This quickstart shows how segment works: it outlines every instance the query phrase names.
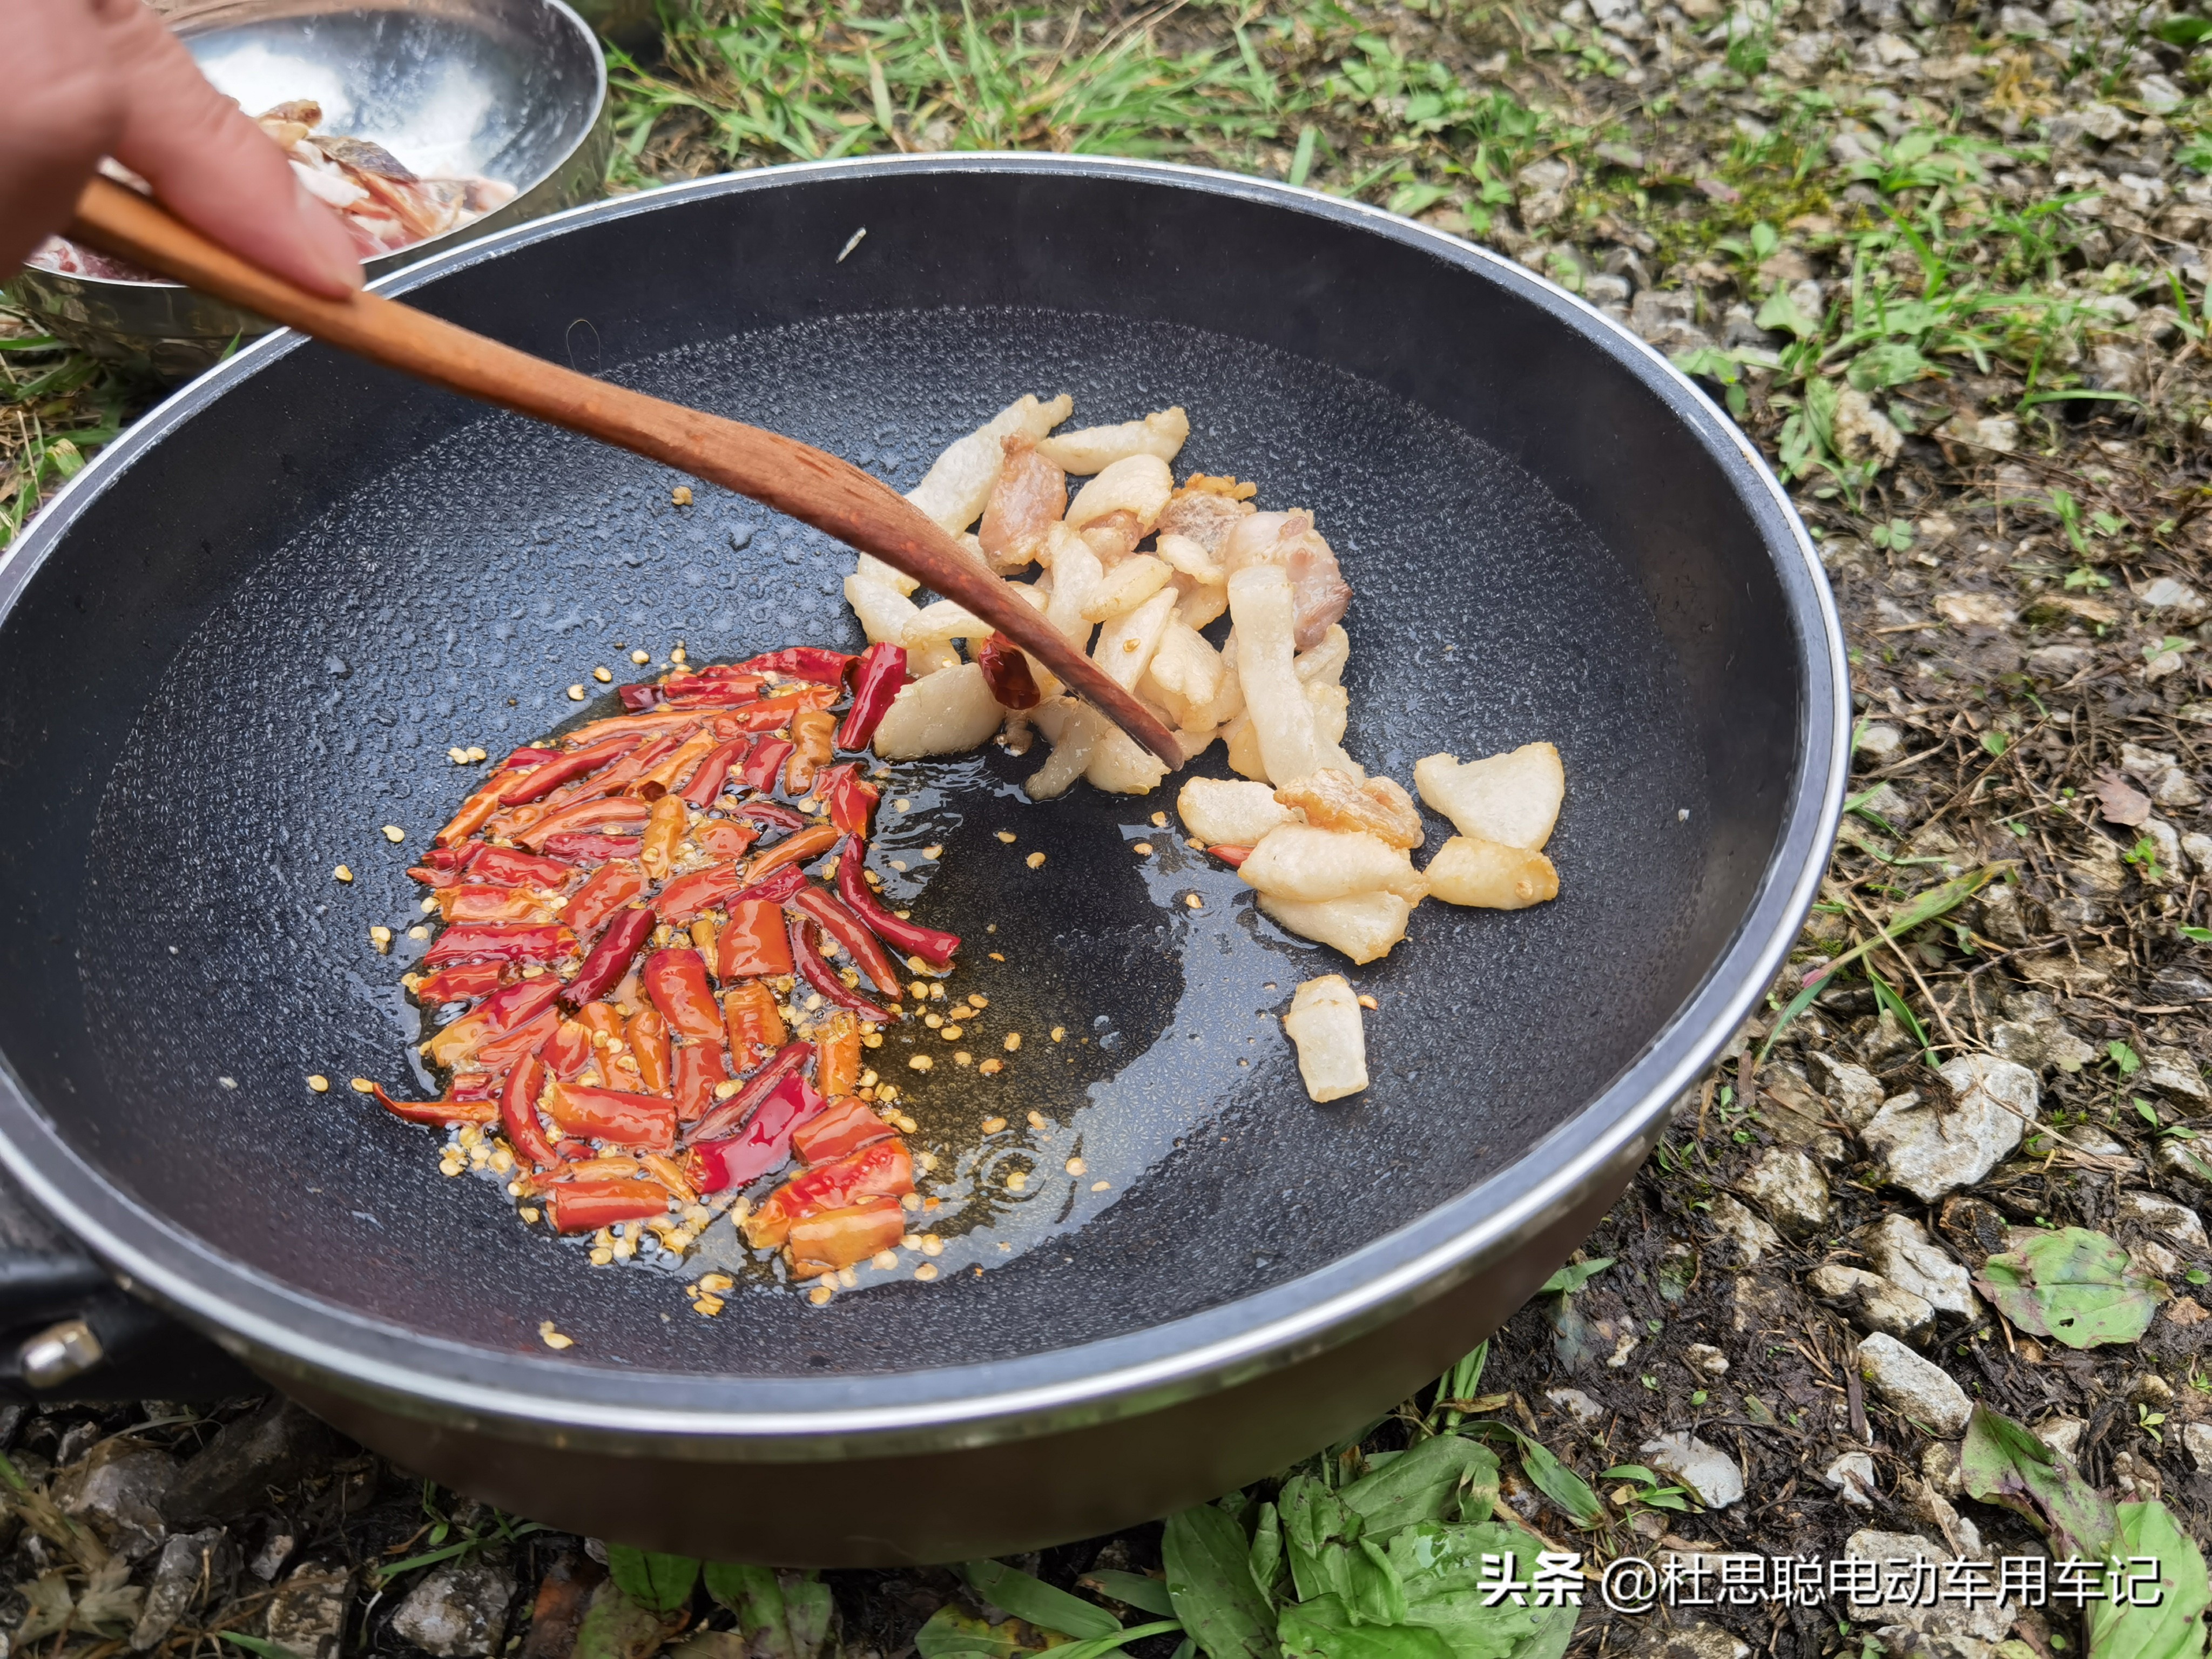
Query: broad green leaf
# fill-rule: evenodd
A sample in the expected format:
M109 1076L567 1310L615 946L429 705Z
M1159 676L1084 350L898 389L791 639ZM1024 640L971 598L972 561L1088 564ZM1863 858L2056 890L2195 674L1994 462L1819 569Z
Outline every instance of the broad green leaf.
M1098 1569L1086 1574L1079 1582L1112 1600L1160 1617L1173 1617L1174 1610L1164 1580L1113 1569Z
M1264 1597L1272 1605L1275 1599L1275 1586L1283 1569L1284 1547L1279 1514L1276 1504L1267 1502L1261 1506L1253 1536L1249 1558L1251 1576Z
M646 1659L661 1646L668 1634L668 1622L659 1614L626 1594L612 1578L599 1584L579 1626L572 1659ZM614 1549L610 1546L611 1568Z
M1600 1258L1583 1262L1565 1265L1553 1273L1540 1289L1539 1294L1571 1294L1583 1287L1589 1281L1614 1263L1615 1258Z
M1545 1496L1578 1524L1593 1525L1605 1519L1607 1509L1594 1490L1538 1442L1506 1424L1488 1420L1466 1425L1465 1431L1509 1441L1518 1448L1524 1473Z
M2108 1553L2118 1527L2112 1504L2063 1458L2014 1420L1978 1405L1974 1410L1960 1449L1960 1472L1964 1490L1975 1499L2009 1508L2034 1522L2048 1534L2053 1553L2100 1559Z
M627 1546L608 1545L608 1568L613 1582L632 1600L653 1613L666 1615L677 1612L688 1601L700 1575L702 1564L697 1559L641 1551Z
M736 1614L753 1659L814 1659L827 1635L831 1610L830 1591L816 1573L801 1573L743 1564L708 1563L703 1570L704 1584L711 1598Z
M1520 1529L1496 1522L1461 1527L1425 1522L1394 1537L1389 1551L1407 1589L1408 1620L1436 1630L1449 1644L1456 1659L1555 1659L1574 1627L1576 1609L1516 1606L1508 1597L1495 1606L1486 1605L1490 1593L1483 1590L1482 1558L1486 1554L1516 1557L1515 1577L1531 1578L1539 1542Z
M949 1603L937 1611L915 1633L915 1644L921 1659L953 1659L953 1656L982 1656L984 1659L1012 1659L1013 1656L1030 1651L1018 1638L1018 1624L1012 1619L996 1626L964 1613Z
M1346 1551L1346 1577L1348 1593L1344 1601L1356 1623L1388 1625L1403 1622L1407 1610L1403 1583L1398 1571L1372 1539L1364 1537Z
M1114 1636L1121 1629L1120 1621L1105 1609L1002 1563L987 1559L964 1563L960 1570L970 1588L981 1599L1041 1629L1053 1631L1083 1641Z
M1363 1518L1363 1536L1380 1543L1407 1525L1423 1521L1487 1519L1498 1492L1498 1466L1494 1453L1459 1434L1429 1438L1339 1493L1343 1504Z
M1210 1659L1276 1659L1273 1613L1251 1572L1249 1543L1237 1520L1212 1505L1200 1505L1170 1516L1164 1528L1162 1549L1168 1588L1176 1615Z
M1284 1608L1276 1632L1283 1659L1456 1659L1452 1649L1435 1630L1418 1626L1358 1625L1338 1597L1327 1596Z
M1777 287L1762 304L1755 318L1756 325L1763 329L1784 331L1800 340L1809 337L1820 332L1820 319L1808 314L1798 305L1787 287Z
M1361 1517L1314 1476L1300 1475L1285 1485L1277 1500L1285 1547L1298 1600L1308 1601L1327 1594L1343 1594L1347 1587L1345 1545L1356 1539L1364 1528Z
M2152 26L2151 33L2167 44L2185 49L2200 45L2212 33L2212 21L2201 17L2187 15L2176 15L2164 19Z
M1911 342L1890 340L1875 343L1854 358L1845 373L1850 384L1865 393L1916 380L1935 371L1933 367Z
M2206 1646L2204 1613L2212 1598L2204 1559L2197 1545L2179 1528L2162 1502L2118 1504L2116 1571L2106 1579L2107 1601L2091 1604L2086 1615L2089 1659L2197 1659Z
M1173 1619L1124 1628L1119 1628L1110 1636L1059 1644L1042 1650L1035 1659L1101 1659L1124 1648L1127 1644L1154 1636L1182 1631L1182 1625Z
M2016 1327L2077 1348L2135 1341L2148 1329L2167 1291L2166 1285L2134 1268L2118 1243L2101 1234L2069 1226L2027 1239L2019 1249L1989 1257L1976 1285Z

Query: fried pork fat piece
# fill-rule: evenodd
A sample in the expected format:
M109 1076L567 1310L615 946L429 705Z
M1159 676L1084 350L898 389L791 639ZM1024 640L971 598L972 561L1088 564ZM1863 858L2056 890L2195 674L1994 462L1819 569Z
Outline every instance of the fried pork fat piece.
M1364 1091L1369 1086L1361 1008L1355 994L1342 975L1330 974L1304 981L1296 989L1290 1011L1283 1018L1284 1030L1296 1046L1302 1078L1310 1099L1320 1104Z
M1426 868L1432 895L1449 903L1511 910L1548 901L1559 891L1557 871L1541 850L1551 835L1564 799L1565 775L1557 750L1550 743L1532 743L1512 751L1464 764L1448 753L1426 757L1415 764L1415 782L1426 803L1451 819L1462 833L1448 841Z

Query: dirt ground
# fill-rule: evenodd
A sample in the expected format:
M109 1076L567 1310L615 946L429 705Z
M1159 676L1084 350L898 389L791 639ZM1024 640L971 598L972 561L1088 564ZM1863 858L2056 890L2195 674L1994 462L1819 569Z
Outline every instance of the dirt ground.
M1530 1435L1603 1495L1603 1520L1579 1532L1509 1456L1504 1501L1589 1558L1736 1550L1830 1558L1867 1528L1998 1553L2039 1547L2026 1521L1960 1494L1952 1427L1863 1373L1862 1344L1888 1330L1977 1401L2038 1429L2111 1496L2164 1501L2197 1540L2212 1540L2212 1322L2195 1296L2212 1267L2199 1209L2212 1194L2212 1148L2198 1153L2212 996L2208 659L2212 421L2203 339L2212 142L2201 136L2203 19L2100 0L1953 10L1934 0L1586 0L1462 7L1079 14L1051 67L1018 58L962 96L878 33L894 112L870 96L856 20L728 13L769 46L741 63L696 18L662 57L621 70L629 183L779 158L772 118L800 99L775 65L799 64L816 103L881 125L854 146L1107 143L1133 105L1079 102L1134 50L1159 99L1152 149L1360 194L1500 248L1613 313L1701 377L1784 470L1830 573L1851 648L1860 721L1851 805L1820 904L1759 1019L1676 1111L1668 1140L1583 1253L1610 1264L1525 1308L1489 1346L1480 1410ZM256 1401L0 1413L0 1445L27 1484L0 1521L0 1625L23 1653L115 1655L150 1607L167 1540L195 1536L206 1567L147 1650L211 1653L223 1631L306 1652L416 1650L393 1620L424 1569L398 1565L457 1541L492 1570L453 1592L488 1631L445 1651L568 1654L576 1595L600 1571L584 1540L527 1532ZM2035 1231L2075 1228L2118 1242L2150 1319L2139 1335L2080 1348L2007 1318L1982 1289L1940 1297ZM1705 1659L1857 1652L1866 1637L1829 1607L1716 1606L1663 1621L1611 1613L1590 1598L1571 1651L1680 1650ZM73 429L90 446L146 395L73 358L15 357L12 513L70 469L51 446ZM830 1573L844 1649L898 1659L961 1581L934 1571ZM1018 1563L1062 1588L1099 1567L1157 1568L1156 1526ZM74 1559L37 1522L38 1493L97 1517L107 1568ZM2002 1638L2044 1659L2082 1639L2069 1617L2025 1614ZM1735 1473L1674 1473L1665 1436L1690 1436ZM984 44L1060 38L1027 14L985 18ZM1425 1400L1369 1437L1366 1454L1401 1446ZM1987 1659L1995 1638L1952 1632L1933 1650ZM730 88L755 71L775 95L764 118ZM131 1501L88 1498L101 1468ZM1844 959L1802 1012L1784 1006Z

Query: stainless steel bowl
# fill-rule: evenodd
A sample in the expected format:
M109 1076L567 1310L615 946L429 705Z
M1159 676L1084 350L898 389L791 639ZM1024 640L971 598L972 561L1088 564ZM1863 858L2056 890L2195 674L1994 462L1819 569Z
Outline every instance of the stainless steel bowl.
M421 173L479 173L514 184L518 194L503 207L466 226L365 263L372 278L468 240L597 197L612 146L605 61L592 30L562 0L182 0L161 9L213 83L252 112L303 96L322 102L328 130L374 140ZM221 359L236 341L270 331L269 321L175 283L70 276L32 265L9 284L13 295L58 336L104 357L140 363L167 376L195 374Z

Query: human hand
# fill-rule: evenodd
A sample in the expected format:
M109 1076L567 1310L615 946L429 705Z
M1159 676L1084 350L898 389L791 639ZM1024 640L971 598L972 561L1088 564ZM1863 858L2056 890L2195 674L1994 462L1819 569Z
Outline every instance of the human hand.
M0 39L9 42L7 94L0 99L0 275L15 270L47 235L62 230L100 159L110 155L145 179L167 208L242 257L317 294L340 298L361 286L362 274L351 239L337 215L299 185L284 155L246 114L208 83L183 46L141 0L0 0Z

